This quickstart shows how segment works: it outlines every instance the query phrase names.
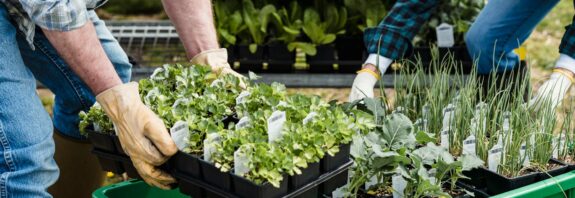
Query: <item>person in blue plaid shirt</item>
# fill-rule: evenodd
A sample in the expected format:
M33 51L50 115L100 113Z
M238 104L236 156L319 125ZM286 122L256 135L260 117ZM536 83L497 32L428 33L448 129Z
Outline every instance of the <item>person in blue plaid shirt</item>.
M0 197L51 197L47 190L49 186L55 197L90 197L90 192L101 185L104 176L93 156L89 152L90 146L78 131L79 111L86 111L97 101L113 122L123 148L130 157L140 176L149 184L166 190L176 181L171 175L157 168L178 151L162 120L143 104L139 96L137 83L130 83L131 65L126 54L93 10L107 0L2 0L0 6ZM163 0L166 12L175 26L186 50L186 54L193 64L209 65L216 74L240 75L234 72L227 63L227 51L219 47L213 20L211 0L195 0L191 1ZM40 81L56 95L52 121L36 94L36 80Z
M528 37L536 26L553 7L557 4L560 0L490 0L481 12L465 36L465 41L470 55L478 61L478 74L483 75L488 74L493 71L499 73L512 70L519 66L519 57L513 50L521 45ZM366 29L364 39L369 55L354 81L349 99L351 101L367 97L373 97L373 88L380 77L394 60L410 55L412 47L411 42L420 29L437 7L440 0L398 0L383 21L376 27ZM550 79L541 86L537 95L529 102L531 106L539 107L545 102L550 102L553 107L557 106L563 98L569 88L575 81L575 26L572 24L567 26L559 49L560 55Z

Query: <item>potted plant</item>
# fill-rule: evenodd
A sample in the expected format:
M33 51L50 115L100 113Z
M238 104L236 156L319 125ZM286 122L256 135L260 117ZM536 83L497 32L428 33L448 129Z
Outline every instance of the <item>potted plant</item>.
M216 28L220 42L227 49L228 53L228 61L232 67L237 59L237 53L236 44L238 39L237 36L238 35L247 28L243 21L241 11L237 8L241 6L238 1L226 0L219 0L214 2L214 11L216 23Z
M316 54L306 54L306 60L309 65L309 71L316 73L323 73L335 71L334 66L336 60L335 55L335 50L332 44L336 38L336 34L341 34L345 32L345 21L347 18L347 11L342 7L339 8L332 4L328 4L325 8L325 15L323 20L318 12L312 8L307 8L304 12L303 27L303 31L305 34L316 48Z
M265 59L264 48L264 44L266 41L266 36L271 18L271 13L277 12L273 5L266 5L260 9L255 8L251 0L242 0L242 14L244 23L247 27L247 31L251 39L249 40L242 40L242 44L238 46L238 51L240 58L240 71L243 72L251 71L256 72L261 72L263 69L263 64Z

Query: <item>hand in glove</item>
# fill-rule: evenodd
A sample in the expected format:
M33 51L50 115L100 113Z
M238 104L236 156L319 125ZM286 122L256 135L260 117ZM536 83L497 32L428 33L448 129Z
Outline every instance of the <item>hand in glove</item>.
M547 106L554 109L558 106L563 99L575 79L575 75L571 72L565 69L556 68L549 79L540 87L538 92L536 96L529 102L529 106L533 108L537 111L541 110L541 108Z
M374 96L374 87L376 83L380 78L380 75L372 70L368 68L365 68L357 72L358 74L354 80L349 98L349 102L350 102L367 97L373 98Z
M219 48L221 49L210 50L204 51L197 55L193 57L190 61L192 64L207 65L211 67L212 71L219 75L223 75L230 74L235 76L240 79L240 87L245 88L245 82L244 84L245 77L242 75L234 71L230 66L228 62L228 56L227 52L225 48Z
M133 164L142 178L149 184L164 189L169 189L171 184L177 182L173 177L157 168L165 162L173 155L177 152L177 148L166 128L162 120L146 106L141 102L138 90L138 84L134 82L126 84L118 85L107 90L99 94L96 98L106 113L110 118L114 124L122 146L124 150L130 157Z

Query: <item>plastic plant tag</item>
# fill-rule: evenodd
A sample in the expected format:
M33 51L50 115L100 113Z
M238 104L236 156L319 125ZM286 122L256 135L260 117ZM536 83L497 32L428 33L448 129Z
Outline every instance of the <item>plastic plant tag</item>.
M118 136L118 132L117 128L115 124L113 124L113 127L115 135Z
M245 127L249 125L250 125L251 121L249 118L250 117L244 116L246 117L242 117L238 122L236 125L236 129L240 129Z
M407 181L399 174L394 174L396 175L392 176L392 184L393 194L393 198L404 198L404 191L407 185Z
M530 164L529 156L527 155L526 154L526 144L524 143L522 143L520 149L520 159L523 159L522 165L524 166L522 167L528 167Z
M427 104L422 107L423 121L423 128L424 132L429 132L428 129L428 120L429 120L431 116L430 115L430 109L429 104L428 106Z
M451 131L447 130L442 130L440 133L440 146L446 149L449 149L449 132Z
M471 155L476 156L476 139L475 135L469 135L463 142L463 155Z
M241 104L245 102L247 98L248 97L250 96L250 92L246 91L242 91L238 96L236 99L236 105L239 104Z
M304 125L308 123L309 122L313 121L313 120L317 115L317 113L315 112L311 112L303 119L303 123Z
M454 39L453 26L449 24L445 23L443 23L436 27L437 43L438 47L452 47L454 44Z
M210 133L206 135L206 139L203 142L204 147L203 150L203 156L204 160L209 162L213 163L211 157L214 152L216 152L216 143L219 143L221 140L221 136L217 133Z
M497 144L496 143L488 152L488 169L492 171L497 172L497 170L501 160L501 157L503 149L501 145Z
M177 121L170 130L171 134L171 136L179 150L181 150L185 149L188 145L189 137L190 133L189 128L187 122L183 121Z
M286 115L284 111L274 111L270 117L267 121L267 126L268 132L267 130L268 136L268 142L271 143L280 138L281 138L281 133L283 126L286 121Z
M401 106L398 106L398 108L397 106L393 112L394 113L404 113L405 112L405 108Z
M93 123L94 131L97 132L103 132L99 124L97 123Z
M377 185L379 183L378 181L378 177L375 175L371 177L365 182L364 187L365 190L368 190L373 186Z
M244 147L243 146L234 152L234 174L241 176L243 176L250 171L249 166L248 168L249 159L247 155L243 150Z
M558 137L554 137L552 140L552 149L553 147L552 157L556 159L559 158L559 154L563 152L560 152L563 147L564 147L565 143L565 134L560 134L562 135Z

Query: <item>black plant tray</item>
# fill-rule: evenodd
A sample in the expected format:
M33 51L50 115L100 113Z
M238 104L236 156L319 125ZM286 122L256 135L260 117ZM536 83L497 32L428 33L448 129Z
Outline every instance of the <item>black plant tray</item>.
M232 185L232 179L231 175L233 175L229 172L223 172L212 164L202 159L199 159L198 161L200 165L200 170L202 171L203 177L203 181L218 188L219 189L226 191L231 191Z
M95 149L92 150L92 153L96 155L100 164L102 169L105 171L112 172L116 174L121 174L125 172L122 162L126 160L126 157L121 156L109 153L95 148Z
M181 151L178 151L175 155L171 157L169 162L174 170L180 172L181 174L185 174L190 176L193 177L201 179L202 177L202 173L200 165L200 156L195 155L186 153Z
M349 175L347 170L336 175L331 179L320 185L320 192L325 195L332 195L332 192L338 188L339 188L347 184L348 180L348 177Z
M289 181L288 186L289 191L295 190L306 184L311 182L318 178L320 175L320 164L321 163L317 162L316 163L308 164L308 167L302 170L301 174L297 175L289 176L288 181ZM318 196L318 187L316 186L296 197L301 198L314 198Z
M468 171L464 171L462 172L464 176L468 177L470 179L460 179L459 181L468 185L470 185L476 188L485 188L486 186L485 174L478 168L474 168L474 169Z
M257 194L264 192L263 189L266 186L258 186L251 182L245 182L245 187L241 185L236 184L236 181L245 180L245 179L236 176L232 176L232 173L226 173L233 177L232 183L234 187L230 190L225 190L209 183L204 180L188 176L175 170L173 174L180 182L184 182L188 185L192 185L204 189L206 194L212 194L212 196L216 196L234 198L240 198L244 197L255 198L274 198L269 194ZM347 171L354 162L349 161L332 171L321 175L314 180L294 190L289 190L288 185L288 178L284 179L282 186L287 191L275 197L290 198L297 197L319 186L319 185L330 181L340 174L345 173L347 177ZM186 186L180 186L180 192L187 192L187 189L182 189ZM207 174L204 169L205 178L213 176ZM323 197L319 193L316 197ZM281 187L279 191L283 191ZM249 194L241 194L243 193L251 193Z
M339 60L338 63L338 69L339 73L355 73L360 70L361 70L362 64L365 63L361 60Z
M540 175L539 179L540 181L543 180L551 178L549 177L554 177L560 175L569 171L569 166L564 163L556 159L551 159L550 158L549 163L552 163L560 165L560 167L550 170L546 172L541 172Z
M118 154L121 155L127 156L127 155L123 149L119 140L119 137L114 135L115 136L111 136L112 139L116 148Z
M114 143L112 135L104 134L91 130L87 130L88 136L88 138L92 144L94 148L94 149L98 149L98 150L107 152L112 154L116 154L117 153L117 149Z
M494 195L513 190L539 181L540 173L536 172L512 178L508 178L504 176L490 170L481 167L481 169L486 178L487 183L486 184L487 190L487 194Z
M263 64L265 60L264 54L265 50L265 46L258 46L256 52L252 54L249 50L249 46L247 45L239 45L237 46L238 54L238 58L240 65L240 66L238 70L241 72L246 72L250 71L258 73L263 71Z
M349 161L351 161L350 156L350 149L351 144L349 143L347 144L341 144L339 147L339 152L334 155L335 156L329 156L331 155L327 154L322 158L320 162L321 164L321 171L322 173L331 172L331 171L336 169L342 165Z
M267 70L264 70L264 72L275 73L290 73L294 71L294 67L296 56L295 50L290 52L285 44L271 44L266 46L267 61L268 65Z
M279 188L274 187L271 183L267 182L260 185L258 185L240 176L233 174L232 173L232 177L234 186L234 194L240 197L245 198L278 198L288 193L288 182L285 176L281 182Z

